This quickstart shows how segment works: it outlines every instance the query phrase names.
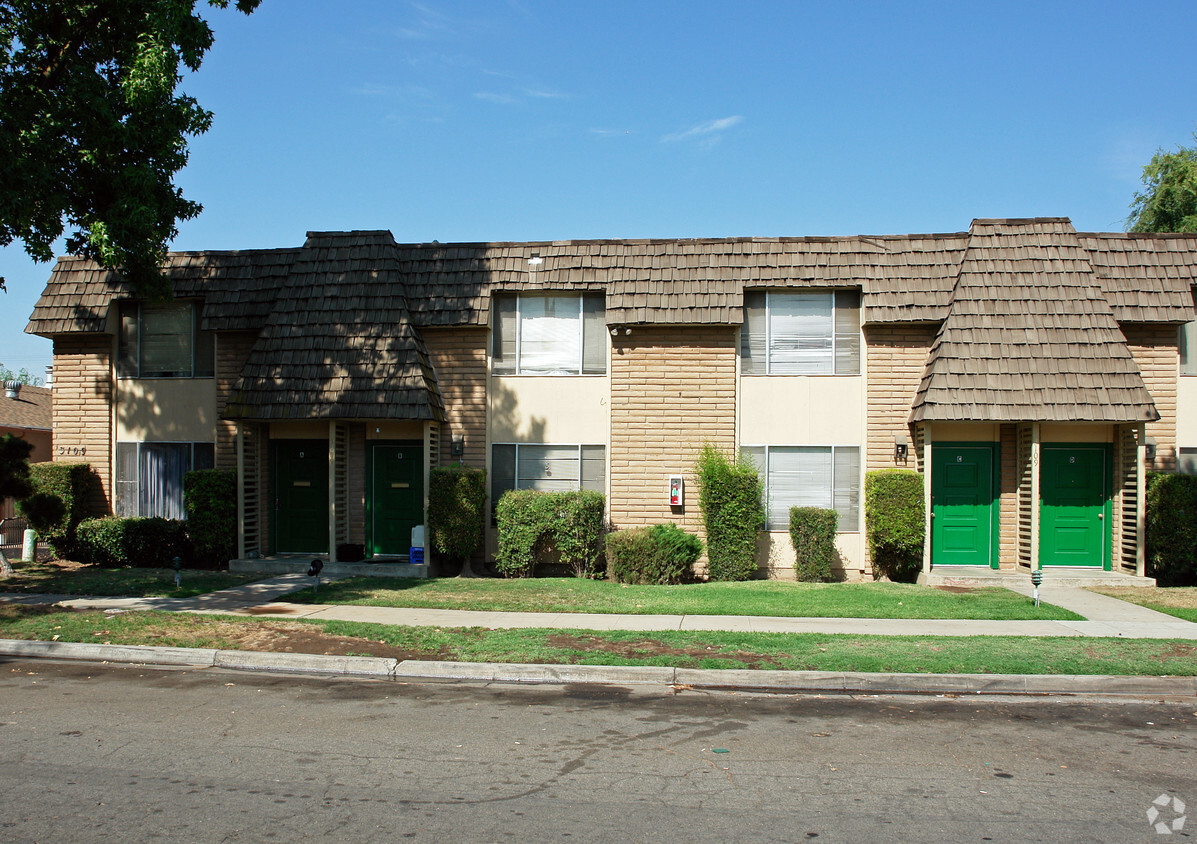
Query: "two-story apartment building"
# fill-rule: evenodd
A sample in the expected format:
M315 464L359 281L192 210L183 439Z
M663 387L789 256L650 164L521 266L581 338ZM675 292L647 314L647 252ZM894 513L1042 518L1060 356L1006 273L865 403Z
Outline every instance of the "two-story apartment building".
M759 546L762 570L783 577L793 563L786 532L789 506L832 506L839 512L839 570L848 579L869 576L862 490L865 471L894 466L917 468L929 479L927 566L1074 566L1143 573L1143 478L1149 469L1173 469L1197 444L1197 391L1186 383L1197 262L1197 235L1078 234L1066 219L976 220L967 233L872 237L397 244L389 232L310 233L302 248L170 254L166 269L177 295L171 303L136 301L120 276L70 256L59 261L26 330L54 339L56 458L90 462L102 480L97 511L179 516L182 472L209 465L238 469L240 554L326 553L344 543L361 543L373 559L406 555L411 527L423 521L429 467L457 460L488 469L492 501L511 488L602 490L616 528L670 521L702 533L692 472L696 452L705 442L754 459L766 484L768 521ZM670 477L685 479L680 503L670 497Z

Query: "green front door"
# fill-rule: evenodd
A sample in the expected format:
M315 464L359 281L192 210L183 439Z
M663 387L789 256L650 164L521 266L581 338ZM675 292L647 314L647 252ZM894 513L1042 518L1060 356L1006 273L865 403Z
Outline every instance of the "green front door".
M328 442L321 440L276 440L273 444L272 472L274 495L274 546L276 552L324 554L329 551L328 476Z
M960 565L997 567L997 555L995 551L996 525L994 458L995 446L991 444L966 445L962 444L936 443L932 447L932 563L939 566Z
M423 444L373 444L370 451L371 493L369 504L370 535L370 551L372 555L407 555L411 547L411 529L423 523Z
M1071 566L1108 567L1109 511L1107 472L1109 448L1102 444L1076 445L1045 445L1041 449L1040 564L1044 566Z

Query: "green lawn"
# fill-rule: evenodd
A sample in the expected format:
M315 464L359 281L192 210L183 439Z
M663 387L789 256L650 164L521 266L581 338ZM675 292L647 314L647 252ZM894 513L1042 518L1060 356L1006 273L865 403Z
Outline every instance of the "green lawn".
M628 614L730 615L918 619L1078 620L1082 617L1046 603L1036 610L1029 598L1001 588L949 591L920 586L879 582L869 583L806 584L777 581L754 581L738 583L705 583L675 586L628 586L609 582L572 578L495 579L484 578L408 579L388 578L351 578L321 586L317 595L306 589L288 596L287 600L296 602L495 611L541 611Z
M1160 675L1197 676L1197 643L1179 640L1000 637L945 637L689 632L604 632L550 629L492 630L477 628L422 628L347 622L267 619L157 612L106 613L0 605L0 637L47 640L365 655L394 658L513 663L676 666L680 667L921 673Z
M1189 621L1197 623L1197 587L1107 587L1105 588L1093 588L1092 591L1111 596Z
M64 562L45 562L33 563L15 562L15 576L0 580L0 592L35 593L116 597L161 597L186 598L262 579L265 575L183 569L181 588L174 587L174 569L158 569L125 567L111 568Z

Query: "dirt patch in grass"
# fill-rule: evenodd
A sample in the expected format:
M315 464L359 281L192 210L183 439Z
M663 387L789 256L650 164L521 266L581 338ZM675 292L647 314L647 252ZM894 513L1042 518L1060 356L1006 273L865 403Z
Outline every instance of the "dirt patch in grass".
M558 648L593 653L611 653L625 658L686 657L698 659L735 661L751 669L783 669L788 667L773 656L740 651L726 651L718 647L673 647L657 640L610 641L597 637L580 637L564 634L546 636L546 644Z
M1152 605L1182 609L1197 609L1197 587L1101 587L1090 589L1095 592L1146 606Z
M227 623L215 625L211 632L245 650L292 653L355 656L368 656L401 660L438 660L453 659L452 653L447 648L414 650L394 646L375 640L330 634L312 625L281 621L261 620L251 624Z

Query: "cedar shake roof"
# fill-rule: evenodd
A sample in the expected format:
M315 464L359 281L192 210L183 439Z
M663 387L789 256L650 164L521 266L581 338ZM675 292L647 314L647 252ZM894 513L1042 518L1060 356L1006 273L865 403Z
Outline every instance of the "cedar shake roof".
M600 290L605 292L608 324L740 324L743 289L823 287L861 288L863 323L940 322L945 318L969 238L969 233L815 238L763 238L573 241L513 243L397 244L384 231L374 253L360 252L351 259L361 262L373 253L399 269L386 275L398 289L385 293L405 296L413 324L420 326L487 325L489 294L494 291L543 290ZM1119 321L1183 322L1193 318L1190 285L1197 280L1197 235L1086 234L1078 236ZM176 296L203 298L202 327L209 330L259 330L266 324L279 292L312 278L294 269L299 248L170 254L165 272L175 281ZM78 257L60 258L25 330L40 335L103 331L109 300L130 296L120 277ZM347 243L362 233L345 233Z
M52 429L52 393L51 388L23 385L16 399L7 398L4 392L0 392L0 428L16 428L48 431Z
M172 281L174 293L178 298L200 298L204 300L201 327L207 330L257 330L264 324L271 310L276 293L286 280L299 248L169 253L163 271ZM58 260L26 328L27 333L46 335L80 332L89 333L104 332L110 301L131 298L132 288L115 272L101 268L88 259L67 255Z
M1160 417L1126 344L1089 253L1067 219L1048 218L1028 220L975 220L947 314L936 339L910 417L911 421L1085 421L1115 423L1153 421Z
M350 233L309 233L306 245L293 261L286 285L278 292L273 308L232 392L224 415L229 418L262 419L423 419L444 421L444 408L425 347L410 320L394 252L394 242L389 232L354 232Z

